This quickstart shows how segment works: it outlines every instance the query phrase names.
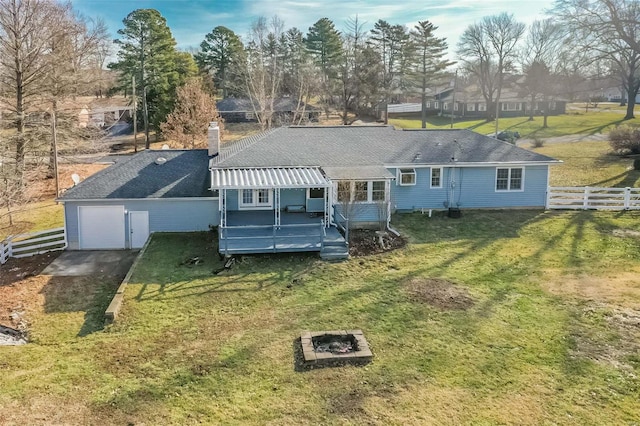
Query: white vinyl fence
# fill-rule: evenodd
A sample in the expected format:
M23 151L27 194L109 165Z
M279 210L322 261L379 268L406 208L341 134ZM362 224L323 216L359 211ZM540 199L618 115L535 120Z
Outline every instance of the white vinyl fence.
M577 187L549 187L547 191L546 209L598 210L640 210L640 188L629 188Z
M10 257L19 258L31 256L57 250L64 250L67 246L67 241L64 227L52 229L9 237L0 243L0 264L4 264Z

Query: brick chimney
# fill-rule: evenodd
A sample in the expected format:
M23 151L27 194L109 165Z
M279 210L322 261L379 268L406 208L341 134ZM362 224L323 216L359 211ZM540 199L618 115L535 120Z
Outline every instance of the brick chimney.
M211 158L219 153L220 143L220 130L218 126L218 122L214 121L210 122L208 130L208 154Z

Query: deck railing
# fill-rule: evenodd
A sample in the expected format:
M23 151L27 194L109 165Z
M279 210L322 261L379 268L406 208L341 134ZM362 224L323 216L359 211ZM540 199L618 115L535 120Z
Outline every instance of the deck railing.
M340 213L336 211L334 214L334 221L337 227L344 233L344 237L347 244L349 243L349 219Z
M51 229L38 232L18 235L9 237L0 243L0 264L4 264L10 257L21 258L63 249L67 247L66 235L64 226L59 228Z
M640 188L618 188L590 187L549 187L547 191L546 209L597 210L636 210L640 209Z
M218 229L220 241L223 243L221 252L227 255L236 250L234 247L230 247L230 243L234 246L242 246L241 242L257 241L264 241L266 244L262 247L274 253L283 248L285 241L290 245L292 240L298 240L302 243L315 244L322 248L326 234L325 225L324 220L316 224L262 225L230 226L220 226ZM238 235L233 235L235 231Z

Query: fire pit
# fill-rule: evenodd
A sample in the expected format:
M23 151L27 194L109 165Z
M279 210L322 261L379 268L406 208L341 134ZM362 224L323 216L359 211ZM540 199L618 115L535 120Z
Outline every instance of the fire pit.
M346 363L355 364L363 364L371 361L373 355L361 330L338 330L334 331L308 332L301 333L301 341L304 363L305 366L317 365L326 366L341 365Z

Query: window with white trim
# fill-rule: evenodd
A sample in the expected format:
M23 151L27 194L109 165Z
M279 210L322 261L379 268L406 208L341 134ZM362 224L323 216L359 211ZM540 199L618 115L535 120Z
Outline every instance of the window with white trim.
M521 103L515 102L502 102L501 107L502 111L520 111L521 109Z
M458 103L454 103L454 111L458 111L459 110L459 106Z
M496 173L496 191L523 191L523 177L524 175L523 168L497 168Z
M478 103L478 111L486 111L486 103Z
M434 108L437 108L435 109L439 108L439 102L435 101L437 102L434 102Z
M368 203L386 200L386 181L337 181L337 197L339 202L347 202Z
M428 100L425 104L426 109L427 108L430 108L431 102L429 101Z
M430 187L433 188L442 188L442 168L431 168L431 174Z
M444 110L448 110L449 108L449 103L445 102L443 104L443 108Z
M466 110L470 112L474 112L475 110L475 104L473 103L467 103L466 106Z
M268 189L241 189L239 196L239 209L264 208L268 208L272 207L272 191Z
M372 202L381 201L385 201L386 185L386 181L372 181L371 184L371 194L370 198Z
M416 173L415 169L400 169L398 179L399 185L404 186L416 185Z

